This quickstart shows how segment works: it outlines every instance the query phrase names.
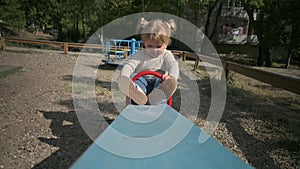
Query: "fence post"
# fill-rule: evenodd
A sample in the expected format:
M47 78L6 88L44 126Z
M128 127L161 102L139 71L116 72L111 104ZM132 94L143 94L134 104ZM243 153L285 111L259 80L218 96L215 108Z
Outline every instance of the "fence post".
M200 62L200 57L199 59L198 55L195 55L195 62L194 69L192 70L197 70Z
M68 44L66 43L63 44L64 48L64 54L67 54L68 52Z
M228 66L228 63L226 62L224 62L223 67L224 65L225 76L227 83L230 78Z
M182 61L185 61L186 59L186 55L184 51L182 53Z
M3 37L1 37L1 50L4 51L6 47L5 40L5 38Z

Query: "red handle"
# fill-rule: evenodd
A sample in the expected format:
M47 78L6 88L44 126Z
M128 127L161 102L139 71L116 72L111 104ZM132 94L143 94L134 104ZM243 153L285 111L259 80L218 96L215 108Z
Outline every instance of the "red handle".
M163 80L162 77L163 79L163 74L162 74L158 72L147 70L145 71L143 71L136 74L132 79L133 83L134 82L140 77L147 75L153 75L161 79L162 80ZM167 102L168 105L171 106L172 106L172 96L170 96ZM127 104L129 103L129 99L127 96L126 102Z
M162 81L163 79L162 80L163 75L162 74L154 71L146 70L148 71L143 71L136 74L132 79L133 82L135 82L139 77L147 75L153 75L159 77Z

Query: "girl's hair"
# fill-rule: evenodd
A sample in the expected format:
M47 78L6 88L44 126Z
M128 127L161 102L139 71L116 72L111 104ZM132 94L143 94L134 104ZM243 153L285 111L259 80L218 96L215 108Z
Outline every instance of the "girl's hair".
M141 35L141 39L142 41L153 40L159 41L163 43L170 43L170 37L173 32L175 32L176 28L175 22L172 19L167 22L163 22L162 20L152 20L148 22L143 18L141 18L138 23L137 28L137 33L140 33Z

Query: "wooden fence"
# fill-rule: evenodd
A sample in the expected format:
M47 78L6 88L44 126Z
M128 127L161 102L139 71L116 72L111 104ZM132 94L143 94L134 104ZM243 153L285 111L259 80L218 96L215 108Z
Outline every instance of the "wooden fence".
M64 53L67 54L69 50L69 47L82 48L87 48L102 49L102 45L94 44L75 43L62 42L50 41L42 40L38 40L22 39L16 38L2 37L1 40L2 51L4 51L6 47L6 42L24 43L32 44L45 45L54 46L63 48Z
M300 78L297 78L280 74L251 67L227 61L222 61L222 64L225 72L226 78L227 80L229 77L229 71L232 71L252 78L272 85L272 86L284 89L294 93L300 94ZM214 65L220 66L220 60L214 58L201 55L201 56L197 55L194 53L187 52L183 51L183 52L179 54L181 55L183 60L185 60L187 56L188 57L195 59L195 62L194 69L197 69L200 61L204 61Z
M174 50L173 53L179 55L184 61L188 57L195 59L194 70L198 68L200 62L202 61L207 62L211 64L219 66L223 66L227 80L229 75L229 71L233 71L235 72L252 78L272 85L272 86L284 89L290 91L294 93L300 94L300 78L297 78L289 76L285 76L280 74L267 71L231 62L225 61L219 62L221 60L210 57L201 55L201 56L197 55L194 53L183 51ZM33 40L13 38L3 37L2 36L1 41L2 50L5 50L6 42L26 43L35 44L39 44L52 45L60 47L63 47L65 55L66 53L67 55L69 47L86 48L91 48L102 49L102 45L92 44L72 43L60 42L40 40Z

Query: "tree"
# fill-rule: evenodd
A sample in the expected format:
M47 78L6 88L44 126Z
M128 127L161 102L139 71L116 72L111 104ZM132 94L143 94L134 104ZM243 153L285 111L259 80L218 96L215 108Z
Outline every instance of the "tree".
M295 31L294 33L296 27L299 26L299 11L298 9L299 5L299 1L295 0L243 0L242 2L249 16L250 22L250 26L254 28L259 40L259 54L257 62L258 67L264 64L268 67L272 66L271 54L270 50L275 48L282 47L286 48L289 52L287 62L291 54L297 47L297 37L299 37ZM257 18L254 18L254 12L257 12L258 14ZM287 29L288 26L291 29Z
M14 29L20 29L24 27L25 25L25 21L24 17L25 13L23 12L21 8L21 4L16 0L4 0L0 1L0 32L2 36L5 33L13 34L15 33Z
M207 18L206 16L205 31L204 29L206 36L210 39L212 39L212 37L216 30L218 18L219 18L221 14L222 6L223 2L222 1L208 0L204 3L204 4L206 8ZM214 9L217 9L217 14L215 18L215 20L213 16L212 16ZM213 25L211 24L214 23Z
M79 0L2 0L0 3L0 24L1 30L14 27L24 28L26 22L26 28L32 28L36 29L43 28L51 28L58 31L57 41L85 41L88 36L96 31L102 26L116 19L126 15L141 12L164 12L178 16L188 20L193 23L198 27L205 26L205 33L210 39L216 29L217 21L221 11L222 4L226 0L203 0L199 1L189 0L163 0L159 1L151 0ZM266 64L268 66L272 65L271 55L270 50L279 46L286 47L289 52L287 60L291 60L292 56L299 51L299 19L299 0L236 0L233 2L242 2L249 16L250 22L250 27L253 27L259 39L259 48L258 65ZM255 13L259 13L257 17L253 17ZM286 29L288 25L291 29ZM177 28L180 29L180 24Z
M259 55L257 60L257 64L258 66L262 66L265 61L267 67L270 67L272 64L270 49L270 45L268 43L267 38L267 34L266 30L270 30L270 26L268 22L268 17L269 15L266 10L264 1L262 0L243 0L242 3L246 10L249 17L251 27L253 27L258 38L259 42ZM257 18L254 18L254 11L259 11Z
M282 14L283 14L286 22L286 25L288 25L290 29L287 35L287 49L288 47L287 57L286 61L285 68L288 68L290 64L291 59L295 56L298 55L299 57L300 53L300 32L298 31L300 27L300 22L299 20L300 16L300 12L298 8L300 4L300 2L297 0L287 0L284 4L284 10Z

